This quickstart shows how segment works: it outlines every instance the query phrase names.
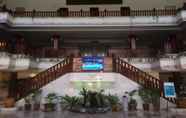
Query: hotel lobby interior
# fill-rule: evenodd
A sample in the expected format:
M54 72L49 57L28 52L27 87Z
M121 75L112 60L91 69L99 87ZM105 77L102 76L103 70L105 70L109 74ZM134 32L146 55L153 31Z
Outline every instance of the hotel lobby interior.
M10 118L14 117L19 118L49 118L53 117L58 118L141 118L185 118L186 104L186 24L186 0L142 0L140 1L134 0L53 0L0 0L0 118Z

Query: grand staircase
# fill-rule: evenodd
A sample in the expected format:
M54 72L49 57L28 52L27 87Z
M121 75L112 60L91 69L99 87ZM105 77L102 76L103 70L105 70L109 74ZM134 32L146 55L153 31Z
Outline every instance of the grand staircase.
M155 88L160 89L160 96L172 103L176 104L176 99L174 98L167 98L164 96L163 89L163 81L157 78L156 78L149 74L139 69L123 60L123 59L119 57L114 57L113 55L113 71L121 74L136 82L142 86L146 88Z
M67 73L72 72L73 68L73 58L69 57L65 58L64 59L64 60L53 66L49 68L42 72L41 72L35 76L29 79L17 81L18 82L14 83L15 87L12 86L10 91L9 96L14 98L16 101L21 99L28 95L34 91L39 89L41 88L52 81L63 75Z
M15 99L16 101L21 99L33 92L34 90L38 90L52 81L65 74L71 72L73 72L73 59L72 57L68 57L64 59L64 60L57 64L40 73L33 77L29 79L25 80L17 81L16 86L12 88L11 89L9 95L11 97ZM147 73L133 66L122 59L123 58L113 56L112 58L113 62L112 61L113 68L113 72L116 72L121 74L136 82L137 83L146 88L156 88L160 89L161 93L160 92L161 96L170 102L175 104L176 103L176 99L170 98L165 98L163 91L163 81L159 79L154 77Z

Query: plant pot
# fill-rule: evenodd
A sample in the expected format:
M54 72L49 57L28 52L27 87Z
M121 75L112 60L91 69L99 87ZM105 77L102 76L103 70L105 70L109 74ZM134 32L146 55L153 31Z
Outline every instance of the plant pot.
M32 106L31 104L26 104L25 103L24 108L26 111L30 111Z
M15 106L15 100L12 98L6 98L4 102L5 103L3 103L5 108L11 108Z
M57 110L56 109L56 104L52 103L48 103L44 104L44 111L49 112Z
M159 112L160 110L160 104L156 103L158 104L153 104L153 111L155 112Z
M112 112L118 112L119 110L118 106L117 105L113 105L112 108Z
M34 105L33 103L33 110L37 111L40 110L40 104L39 103L35 103Z
M129 104L128 107L129 111L136 111L137 109L137 105L135 104Z
M149 111L150 109L150 105L148 104L143 104L143 110L145 111Z
M83 113L87 112L86 111L86 109L84 108L80 108L80 112Z

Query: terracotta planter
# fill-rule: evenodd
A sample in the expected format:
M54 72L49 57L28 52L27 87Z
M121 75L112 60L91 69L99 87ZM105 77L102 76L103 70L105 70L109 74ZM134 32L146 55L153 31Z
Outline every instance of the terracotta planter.
M24 108L26 111L30 111L32 107L32 105L30 104L26 104L25 103Z
M158 112L160 111L160 104L153 104L153 111Z
M3 102L5 103L3 103L5 108L11 108L15 106L15 100L12 98L8 98Z
M143 110L145 111L149 111L150 109L150 105L148 104L143 104Z
M117 105L113 105L112 108L112 112L118 112L119 110L118 106Z
M186 106L186 98L179 98L177 101L177 107L180 108L184 108L185 110Z
M44 104L44 111L49 112L57 110L56 109L56 104L52 103L48 103Z
M136 104L129 104L128 107L129 111L136 111L137 110L136 106L137 108Z
M33 103L33 110L37 111L40 110L40 104L39 103L35 103L34 105Z

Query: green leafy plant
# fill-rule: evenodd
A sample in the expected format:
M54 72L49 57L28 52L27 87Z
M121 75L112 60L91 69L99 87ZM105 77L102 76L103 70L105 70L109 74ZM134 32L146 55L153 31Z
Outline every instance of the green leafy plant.
M128 102L129 106L129 110L136 110L137 108L137 101L133 98L137 91L138 90L134 90L128 93L129 97L129 104Z
M99 92L96 92L96 98L98 106L99 107L104 107L109 105L107 104L108 102L107 101L107 97L108 96L104 95L104 90L100 90Z
M133 97L137 91L138 90L134 90L128 93L130 98L134 98Z
M151 92L153 92L149 89L145 88L141 88L139 91L139 95L143 101L143 108L145 111L149 111L150 109L150 103L152 103Z
M42 98L41 93L42 95L42 91L40 88L39 90L35 90L33 91L31 97L32 95L33 107L34 110L39 110L40 108L41 96Z
M151 99L153 106L153 110L155 111L159 111L160 109L160 89L154 88L152 88L151 91Z
M24 98L25 102L24 109L28 111L31 110L31 105L32 107L31 102L32 98L31 95L29 95Z
M137 105L137 101L135 99L131 99L129 102L129 104L133 104Z
M129 103L137 103L135 99L133 98L137 91L138 90L134 90L128 93L129 97Z
M108 100L110 105L113 106L118 104L119 102L119 98L117 96L111 95L109 94L107 97Z
M32 98L30 95L28 96L27 96L24 98L25 104L31 104Z
M46 101L48 101L46 102L50 104L51 102L51 104L56 102L58 99L58 97L56 93L49 93L45 98Z
M40 89L38 90L36 90L32 92L32 99L34 103L40 103L41 99L42 90Z
M60 100L61 105L62 105L66 106L64 107L71 110L74 109L72 108L79 104L80 98L75 96L71 96L73 97L66 95L63 97L61 97L61 102Z
M95 113L96 111L105 112L103 111L108 111L112 106L117 105L119 100L117 96L111 95L105 95L103 90L102 90L98 92L94 91L90 91L84 88L78 93L82 96L79 97L75 96L71 96L73 97L66 95L59 98L61 98L60 100L61 108L63 109L67 109L73 111L91 112Z
M50 93L45 97L46 103L44 105L45 111L50 112L51 111L55 111L56 107L56 102L58 101L58 97L56 93Z
M96 98L97 92L89 91L88 94L88 101L89 105L88 103L89 107L94 108L98 107L98 99L100 98Z
M119 98L117 96L111 95L109 94L107 97L107 98L109 105L110 109L111 108L113 112L115 112L119 111L121 107L120 108L119 102Z
M160 101L160 90L161 89L154 88L150 89L151 91L151 100L153 104L158 104Z
M83 99L83 106L86 107L87 106L88 94L88 90L85 88L84 88L80 91L80 95L82 95Z
M108 106L107 102L108 104L107 100L108 101L106 98L106 95L103 94L104 91L102 90L98 92L92 91L88 91L88 103L89 107L94 108L98 108L99 107L100 108Z
M151 95L151 90L150 89L142 88L139 90L139 95L142 99L144 103L148 104L152 102Z

